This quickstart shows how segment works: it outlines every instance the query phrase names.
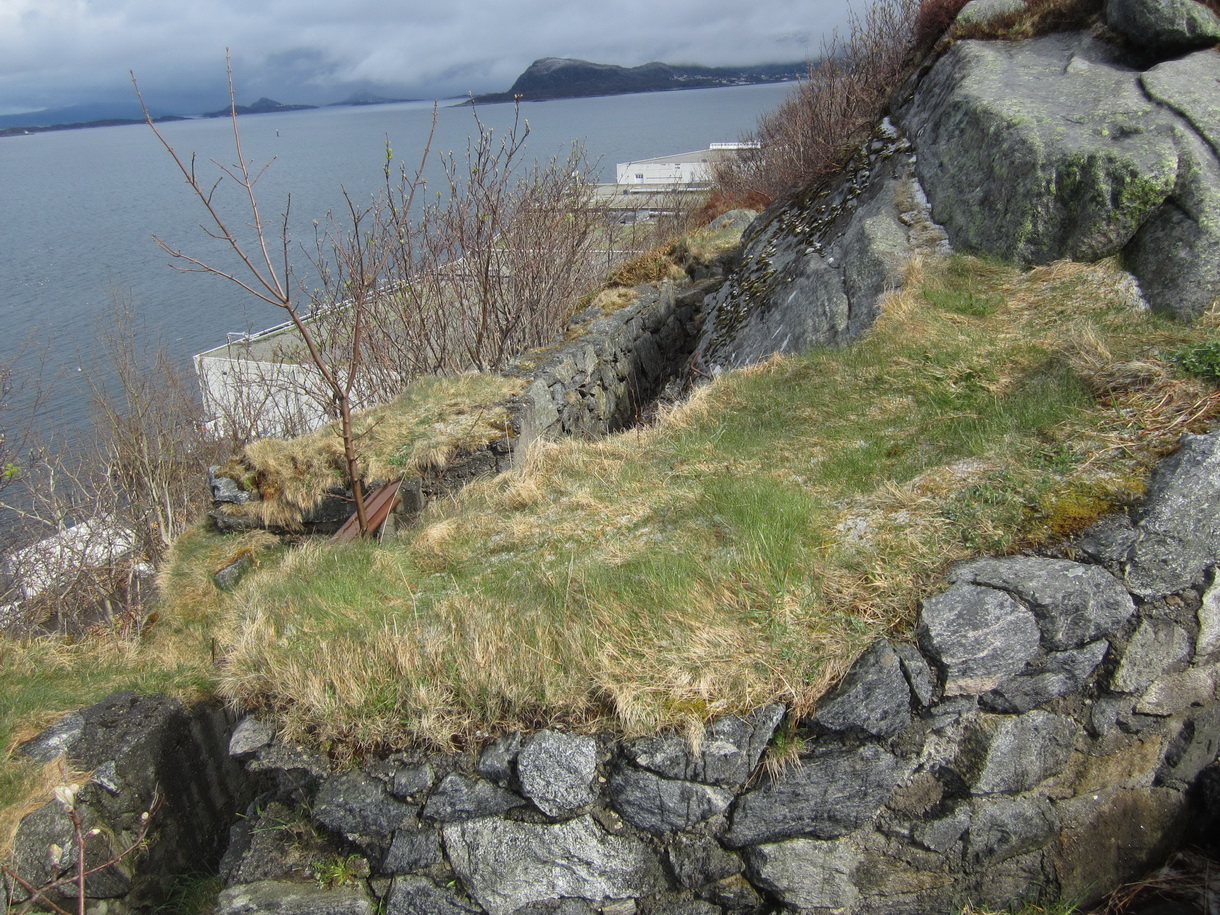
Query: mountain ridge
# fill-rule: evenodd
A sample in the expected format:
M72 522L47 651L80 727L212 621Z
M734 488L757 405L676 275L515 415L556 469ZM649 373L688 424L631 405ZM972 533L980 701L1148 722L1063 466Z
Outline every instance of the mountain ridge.
M518 77L507 92L493 93L473 97L473 102L488 103L522 100L527 101L598 96L694 88L705 88L789 81L801 78L808 73L808 62L763 64L741 67L716 67L697 65L677 65L654 61L633 67L593 62L575 58L546 57L536 60Z

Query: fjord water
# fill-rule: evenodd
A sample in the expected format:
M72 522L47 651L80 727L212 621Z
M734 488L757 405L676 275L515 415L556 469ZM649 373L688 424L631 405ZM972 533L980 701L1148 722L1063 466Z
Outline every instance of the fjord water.
M141 125L43 133L0 140L0 362L19 354L19 370L54 380L52 395L40 411L40 425L49 432L78 429L87 422L89 406L78 380L87 370L108 376L97 338L113 316L116 298L133 308L138 346L162 347L189 369L191 355L224 342L226 332L245 331L279 323L283 314L213 276L175 271L153 240L154 235L197 255L217 255L199 229L205 214L149 128ZM294 262L306 267L305 251L313 242L313 221L342 206L344 190L356 201L366 200L382 185L388 144L395 167L416 168L433 120L432 103L401 103L375 106L329 108L245 117L238 120L246 158L260 165L272 162L256 186L265 219L277 233L280 215L290 198ZM522 104L519 116L529 124L528 159L564 156L574 141L582 144L603 181L613 181L615 163L699 149L714 141L735 140L755 126L758 115L776 106L792 87L782 84ZM166 123L160 130L185 160L195 153L200 175L217 175L212 159L227 165L234 161L230 121L217 119ZM437 153L462 153L475 126L469 107L439 108L428 175L434 183L441 176ZM481 106L478 117L500 137L513 124L512 105ZM221 203L238 203L230 181L218 191ZM247 215L232 207L236 223L246 223Z

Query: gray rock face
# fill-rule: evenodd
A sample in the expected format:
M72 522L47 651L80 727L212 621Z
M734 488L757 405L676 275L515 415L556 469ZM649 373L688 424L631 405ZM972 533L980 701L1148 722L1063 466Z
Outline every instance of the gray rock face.
M65 809L56 801L51 801L23 818L18 830L10 863L14 870L33 886L39 886L74 874L78 851L72 823ZM129 858L86 877L86 896L90 898L111 898L125 895L132 887L132 862ZM100 867L119 849L110 836L98 835L86 842L86 867L91 868ZM98 816L80 801L87 800L78 795L77 810L86 832L101 822ZM75 898L76 888L70 882L62 891L50 894L53 901L63 904L66 898ZM14 883L15 902L26 898Z
M1107 50L1067 33L1021 42L958 42L921 82L904 122L919 153L918 171L938 221L944 225L955 246L1024 263L1043 263L1065 256L1087 261L1117 252L1169 194L1176 180L1177 159L1172 140L1149 129L1156 108L1140 91L1135 74L1110 59Z
M85 728L85 720L79 712L73 711L66 714L55 723L32 739L20 745L17 751L40 763L49 763L69 752L83 736Z
M1111 688L1119 692L1133 693L1148 687L1166 667L1184 660L1188 657L1191 647L1188 633L1172 621L1160 619L1146 619L1141 621L1130 641L1111 682Z
M982 705L991 710L1013 714L1025 712L1080 688L1104 658L1109 648L1109 642L1099 641L1079 649L1049 654L1044 658L1032 662L1017 675L1005 681L981 698Z
M302 814L274 801L265 805L260 812L250 811L247 818L237 821L230 833L230 843L221 862L220 873L227 886L268 881L313 881L312 866L338 854L338 848L320 839Z
M503 786L507 786L513 775L513 765L521 749L523 739L519 731L502 736L484 748L479 757L475 770L481 775Z
M967 852L972 859L978 862L996 863L1039 848L1047 843L1058 824L1050 803L1044 798L990 799L979 806L972 819L967 836Z
M591 738L545 730L532 736L521 751L517 759L517 771L523 793L542 811L551 816L560 816L577 810L591 803L595 797L592 786L597 764L597 743Z
M1220 43L1220 19L1201 3L1189 0L1106 0L1105 17L1108 25L1138 46L1157 54L1169 55L1206 47Z
M887 122L850 164L842 177L808 200L778 204L754 222L746 241L740 266L707 305L704 331L696 347L694 366L709 375L758 361L772 354L800 352L814 345L839 344L857 338L875 320L879 298L901 285L901 272L913 249L933 250L944 235L929 229L924 197L914 181L909 143Z
M1217 116L1214 106L1196 100L1220 74L1220 57L1208 50L1154 69L1144 76L1118 60L1115 50L1084 35L1060 34L1022 42L959 42L934 66L901 116L919 154L918 172L936 215L957 248L1036 265L1064 257L1089 261L1121 252L1152 307L1185 317L1195 316L1220 293L1220 277L1208 268L1220 243L1220 206L1212 173L1217 168L1215 148L1206 142Z
M659 860L643 844L635 840L605 833L590 816L585 816L554 825L529 824L489 818L448 826L443 829L444 844L452 865L470 894L492 915L506 915L527 904L565 897L599 901L647 896L664 889L665 883Z
M316 819L328 828L339 834L382 841L388 840L401 825L414 817L417 808L405 804L391 796L383 783L361 772L347 772L327 778L320 787L314 800L313 813Z
M689 828L724 811L733 800L733 794L728 790L698 783L663 778L653 773L630 766L621 766L613 773L609 781L610 798L616 810L634 825L656 834Z
M696 753L684 738L673 734L633 741L625 749L626 756L639 767L670 779L728 787L737 787L749 778L784 715L784 706L773 704L755 710L745 717L729 715L717 719L708 726Z
M921 706L926 707L932 704L936 689L936 677L927 661L915 646L908 643L898 643L892 647L899 658L904 675L915 698Z
M435 777L433 767L426 762L412 765L405 765L395 768L390 778L390 792L400 799L411 798L425 791L431 787Z
M242 719L234 729L229 745L229 754L234 757L241 758L255 753L267 746L275 739L275 727L272 722L251 715Z
M945 675L944 691L947 696L984 693L1020 671L1039 649L1040 632L1034 615L1006 592L959 582L943 593L926 599L922 605L918 633L920 645L929 658L941 666Z
M232 591L240 582L254 567L254 559L248 555L242 555L217 571L213 576L215 586L222 591Z
M1070 719L1040 711L1032 711L1022 715L983 719L971 728L964 742L958 767L976 792L984 794L1013 794L1030 789L1048 777L1060 771L1072 753L1080 727Z
M216 909L217 915L374 915L376 908L374 901L362 887L338 887L332 890L321 890L316 884L275 881L263 881L232 887L221 892Z
M458 899L451 891L438 887L429 880L419 877L400 877L395 879L386 900L385 911L386 915L470 915L480 912L478 908Z
M1044 645L1051 650L1060 651L1078 648L1088 643L1112 636L1135 611L1134 602L1120 582L1103 569L1064 560L1027 556L985 558L966 563L953 570L949 580L993 587L1012 593L1027 605L1037 617Z
M803 909L829 909L839 911L847 910L857 902L859 895L852 877L862 857L858 850L844 842L793 839L788 841L756 846L746 853L747 865L756 882L772 892L785 904Z
M1178 179L1172 193L1123 251L1123 264L1137 276L1144 296L1153 305L1185 319L1197 317L1220 295L1220 280L1200 268L1199 264L1214 263L1220 254L1220 230L1216 222L1220 214L1220 163L1217 159L1220 112L1204 97L1220 75L1220 56L1212 51L1200 51L1182 60L1163 63L1141 75L1141 85L1148 97L1160 103L1167 119L1172 117L1171 132L1179 157Z
M132 836L158 793L162 801L150 825L150 847L139 859L129 858L88 878L86 894L98 898L125 895L127 906L155 905L162 890L162 875L218 863L233 818L249 804L251 782L227 753L231 724L222 710L202 703L189 709L176 699L121 691L63 718L49 731L26 744L37 758L54 758L64 753L70 771L94 772L76 795L76 806L87 829L95 827L103 831L87 843L89 865L104 863L115 835ZM49 845L67 849L73 844L63 807L53 801L23 819L12 842L19 872L38 883L50 876Z
M1220 432L1207 435L1185 435L1178 452L1160 464L1152 476L1144 505L1137 516L1136 531L1125 566L1125 582L1132 592L1146 599L1168 595L1201 581L1204 573L1220 556Z
M396 833L382 863L382 870L387 874L407 874L423 870L441 863L442 859L439 839L435 830L403 828Z
M424 816L443 822L451 822L502 813L514 807L525 805L525 801L515 794L485 780L468 778L455 773L446 777L430 796L423 809Z
M687 837L679 837L669 846L667 857L669 866L680 885L687 889L696 890L738 875L743 870L743 863L737 855L727 851L715 840L705 837Z
M1197 615L1199 627L1194 653L1201 657L1208 657L1220 649L1220 575L1213 574L1213 580L1204 593Z
M822 839L836 838L870 821L886 801L905 771L904 763L877 745L866 745L855 751L831 746L817 748L797 769L784 772L782 776L740 796L732 810L731 826L725 840L731 848L806 836Z
M208 480L213 502L237 504L244 504L251 501L251 493L241 489L236 481L228 477L218 475L219 466L211 466L208 470Z
M819 704L813 721L834 731L857 731L881 737L894 736L911 722L911 692L898 655L887 641L878 641L859 658L833 692Z

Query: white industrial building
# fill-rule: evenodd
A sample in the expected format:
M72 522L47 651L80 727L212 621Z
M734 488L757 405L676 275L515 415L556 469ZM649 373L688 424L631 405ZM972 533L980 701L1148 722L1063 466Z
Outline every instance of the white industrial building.
M711 143L708 149L617 164L616 169L616 181L618 185L641 185L657 187L694 186L710 184L712 163L718 159L741 149L758 147L756 143L734 142Z

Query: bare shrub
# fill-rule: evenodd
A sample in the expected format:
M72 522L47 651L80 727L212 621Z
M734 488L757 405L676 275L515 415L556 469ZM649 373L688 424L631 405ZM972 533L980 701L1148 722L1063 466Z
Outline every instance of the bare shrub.
M716 190L723 199L735 205L746 206L774 200L794 190L818 184L837 173L882 115L893 93L906 75L911 61L917 0L880 0L862 17L852 17L846 39L835 36L823 49L820 63L811 67L809 75L777 109L763 116L753 137L759 148L741 150L737 156L721 160L714 168Z
M208 501L205 467L221 461L231 445L206 434L192 379L163 351L139 345L130 307L117 299L113 313L99 325L103 359L84 373L83 383L94 410L92 429L73 436L23 433L21 448L8 459L0 499L3 534L4 595L0 599L0 629L78 633L99 623L112 632L135 632L143 625L150 591L146 583L176 537L197 518ZM26 418L9 419L10 428L33 430L36 407L46 391L39 381L31 403L24 404Z
M135 551L157 566L175 539L202 513L210 497L203 479L206 467L223 459L232 447L230 442L205 434L204 418L192 379L163 351L140 351L136 345L131 308L119 304L109 327L99 336L117 383L113 391L93 376L87 378L95 415L96 463L103 471L104 488L114 492L112 513L118 523L133 533Z
M359 450L352 424L353 394L361 367L367 322L365 305L373 295L380 278L383 252L369 224L378 218L374 207L362 207L345 195L348 222L341 229L320 234L317 245L321 253L329 243L331 260L315 264L324 281L321 306L332 305L339 289L345 294L341 301L348 307L347 330L341 339L319 340L306 307L320 304L297 290L291 270L289 221L290 199L280 217L278 233L265 223L254 188L267 167L257 167L243 152L231 66L227 70L235 162L229 166L212 161L221 174L214 182L198 175L194 156L183 160L157 127L136 85L136 92L147 124L172 160L207 216L204 232L227 252L231 266L202 259L157 238L158 243L182 271L205 273L225 279L269 305L283 310L324 389L324 407L336 418L343 447L346 477L351 493L360 532L368 532ZM243 198L250 239L245 241L214 195L217 188L225 179L237 185ZM330 352L341 345L342 354Z
M913 39L914 47L921 53L926 53L950 27L968 0L922 0L916 14Z
M501 369L513 355L550 341L561 330L577 298L592 286L600 273L599 256L610 242L604 218L594 205L592 172L580 147L544 163L525 164L523 150L529 130L519 115L500 139L473 114L475 130L463 155L444 155L445 189L423 206L414 206L422 183L422 166L413 172L401 168L395 181L387 166L385 192L378 204L389 262L389 280L370 308L378 333L369 345L370 386L383 398L415 375Z

